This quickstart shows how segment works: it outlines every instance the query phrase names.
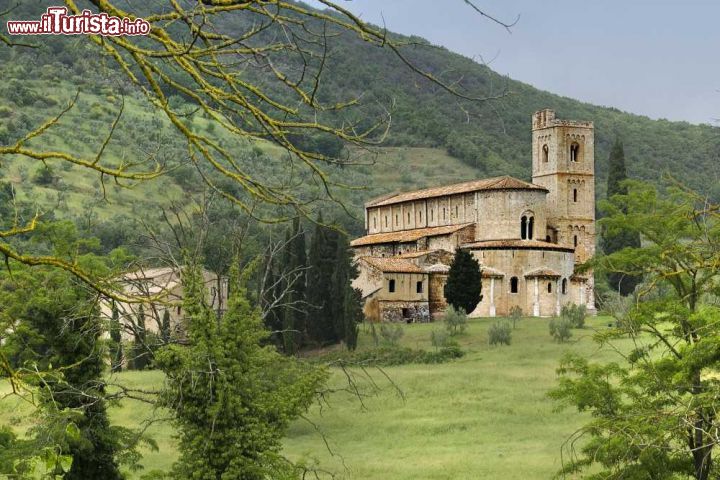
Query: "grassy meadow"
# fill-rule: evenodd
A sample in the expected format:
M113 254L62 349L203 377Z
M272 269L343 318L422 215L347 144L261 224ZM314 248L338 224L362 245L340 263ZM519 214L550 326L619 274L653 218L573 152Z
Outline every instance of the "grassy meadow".
M327 403L313 407L305 420L299 420L290 427L284 447L285 455L294 460L302 460L349 479L521 479L550 478L561 467L560 450L564 440L584 422L585 416L570 409L558 411L557 405L545 395L556 383L556 367L565 352L576 352L594 360L608 360L616 357L610 350L599 350L591 338L594 330L607 328L608 318L589 318L585 329L573 331L572 341L562 344L554 343L548 333L548 319L529 318L521 320L514 331L511 346L490 347L487 340L487 330L495 319L471 319L466 334L458 338L467 355L458 360L438 365L410 365L368 370L369 379L358 371L353 373L365 396L361 404L357 396L341 391L347 385L346 376L338 369L334 370L329 386L340 391L329 395ZM134 479L154 469L167 469L176 457L172 428L166 420L166 413L141 402L127 400L111 409L112 422L129 426L146 425L148 434L159 444L159 452L145 451L143 462L145 469L131 475ZM11 425L20 433L32 424L33 413L21 399L11 396L0 401L0 423ZM415 348L430 349L430 332L442 324L405 325L401 344ZM158 371L121 373L109 379L132 387L151 388L162 384L162 376ZM362 327L359 348L368 348L373 344L369 331Z

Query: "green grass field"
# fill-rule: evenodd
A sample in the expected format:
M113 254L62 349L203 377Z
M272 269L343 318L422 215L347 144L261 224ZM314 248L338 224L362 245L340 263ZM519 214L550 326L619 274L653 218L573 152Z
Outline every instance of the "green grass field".
M343 392L330 394L327 404L313 406L306 420L297 421L291 428L285 443L285 454L292 459L318 463L320 467L349 479L549 479L561 466L560 451L564 440L584 422L585 417L570 409L557 411L557 405L545 395L556 383L556 368L561 357L572 350L594 360L609 360L615 356L611 351L599 350L591 337L595 330L607 328L607 317L590 318L585 329L573 331L573 340L564 344L554 343L548 333L548 319L523 319L514 332L511 346L489 347L486 331L493 319L472 319L466 334L458 339L467 354L462 359L439 365L409 365L368 371L379 390L358 373L357 378L367 396L361 404L357 397ZM153 420L147 431L159 444L160 451L144 453L145 472L169 467L176 456L171 426L164 420L166 413L136 401L127 401L111 410L113 423L134 426ZM32 421L32 414L22 401L13 396L0 401L0 423L13 425L21 433ZM403 345L430 350L430 332L440 324L404 325ZM159 372L127 372L112 379L130 386L151 387L163 383ZM345 374L334 370L330 386L340 388L346 385ZM359 349L371 346L371 336L363 330ZM397 389L384 375L388 374Z

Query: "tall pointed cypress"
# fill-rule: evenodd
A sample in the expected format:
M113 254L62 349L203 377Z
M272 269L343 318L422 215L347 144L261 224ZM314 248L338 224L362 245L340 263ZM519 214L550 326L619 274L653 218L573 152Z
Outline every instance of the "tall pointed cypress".
M288 310L288 314L292 316L292 321L295 331L293 336L295 349L300 347L306 342L305 338L307 334L307 279L308 261L306 249L305 233L298 217L293 221L293 235L289 246L291 251L292 259L291 271L295 277L292 287L291 301L293 305Z
M119 312L116 303L114 301L112 307L112 315L110 325L110 338L111 372L118 372L122 370L123 352L120 320L119 319Z
M627 186L623 184L627 177L623 144L620 140L616 139L610 153L609 160L609 172L607 186L607 199L615 195L627 195L628 191ZM603 229L601 236L601 243L604 253L608 255L628 247L640 248L640 235L626 230L610 231ZM636 286L642 279L641 277L625 275L620 273L610 272L607 276L608 283L612 289L623 295L627 295L633 292Z
M333 302L333 317L335 324L335 333L337 338L342 339L348 349L354 350L357 344L358 324L363 318L361 294L352 287L351 283L358 273L356 266L354 265L348 237L340 233L337 240L337 250L335 262L335 271L333 277L333 282L334 293L332 298Z
M309 255L308 286L308 299L307 330L310 341L322 345L333 343L339 341L333 317L338 308L333 304L335 300L332 282L335 264L338 235L336 231L323 225L323 217L319 214L314 234L312 238Z
M466 313L471 313L482 299L482 282L481 271L479 263L468 250L458 249L449 270L448 277L444 290L444 295L448 303L456 309L461 309Z

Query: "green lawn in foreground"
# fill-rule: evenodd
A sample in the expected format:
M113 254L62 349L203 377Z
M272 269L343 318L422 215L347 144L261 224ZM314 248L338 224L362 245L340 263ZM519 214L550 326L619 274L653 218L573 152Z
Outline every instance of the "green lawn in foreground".
M558 361L565 352L574 351L596 360L615 358L611 351L600 351L590 337L595 329L607 328L607 318L590 318L586 329L573 331L573 340L565 344L554 343L548 333L548 319L523 319L514 331L512 346L490 347L487 343L487 329L496 319L475 319L470 321L468 332L459 339L467 354L461 360L439 365L409 365L383 369L402 391L404 400L378 370L369 371L381 390L375 395L364 399L364 410L355 396L341 392L329 395L327 405L313 407L307 417L324 433L335 456L331 455L314 426L302 419L293 425L285 442L285 453L292 459L318 460L322 468L336 472L342 479L548 479L560 468L560 448L565 439L584 422L585 417L571 410L555 411L556 404L546 397L546 392L555 385ZM160 421L167 414L135 401L127 401L111 410L113 423L134 426L150 418L159 420L148 428L148 432L159 444L160 452L145 452L144 471L168 468L176 457L170 424ZM26 410L14 397L0 401L0 423L14 425L20 432L31 422ZM430 348L430 332L443 324L406 325L402 344L416 348ZM157 372L126 372L112 379L131 386L150 388L162 384L162 376ZM347 382L342 372L334 371L330 386L341 387ZM363 327L359 348L370 347L371 339ZM371 392L368 382L364 382L365 392Z

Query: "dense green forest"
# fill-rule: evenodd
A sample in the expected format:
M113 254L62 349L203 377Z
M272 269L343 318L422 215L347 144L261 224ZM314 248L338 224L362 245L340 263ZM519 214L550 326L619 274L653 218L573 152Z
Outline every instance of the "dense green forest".
M358 189L336 188L336 199L349 208L324 200L318 204L353 233L361 231L361 205L367 198L387 192L486 176L509 174L528 180L530 167L530 115L545 107L555 109L560 118L594 120L596 129L597 196L604 197L610 146L617 137L624 141L629 177L655 182L667 172L689 185L716 198L720 197L719 177L720 131L717 127L652 119L551 94L502 76L468 58L428 44L424 39L396 37L412 44L404 48L404 55L419 67L449 82L461 78L460 91L474 97L498 97L482 101L464 100L445 92L437 85L412 73L392 52L366 44L352 34L341 33L332 41L317 94L328 102L359 98L359 106L342 113L326 112L355 118L332 119L371 123L387 110L391 114L391 126L386 136L375 135L378 146L366 152L350 151L349 155L364 165L334 167L329 174ZM43 137L44 147L91 154L98 149L122 105L123 111L113 136L104 153L109 157L159 160L175 167L165 179L135 189L112 188L107 195L95 177L66 166L56 170L50 161L48 172L7 161L5 178L20 186L16 195L60 216L77 216L98 224L118 225L117 217L127 218L148 215L148 206L188 203L201 188L197 172L189 166L185 144L167 120L143 104L138 92L99 49L80 38L44 37L35 48L0 49L2 84L0 88L0 144L8 144L56 113L79 91L78 104ZM321 187L306 177L288 179L284 167L287 153L269 143L242 141L215 132L212 123L187 105L187 122L243 154L255 173L276 182L296 182L309 200L322 197ZM241 32L254 22L251 14L217 18L218 28ZM343 147L335 141L319 138L302 138L306 145L337 155ZM34 18L43 11L44 6L28 1L12 12L15 18ZM247 76L263 84L262 71L247 69ZM181 110L185 99L177 95L170 99ZM26 179L35 180L30 188ZM86 200L88 192L95 200Z

